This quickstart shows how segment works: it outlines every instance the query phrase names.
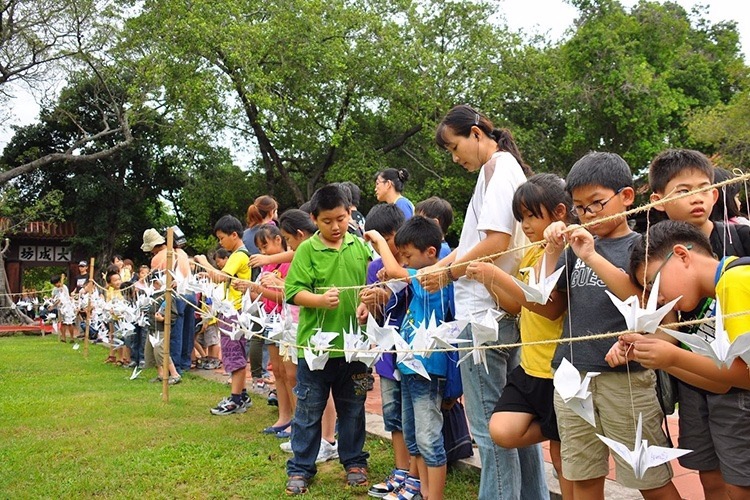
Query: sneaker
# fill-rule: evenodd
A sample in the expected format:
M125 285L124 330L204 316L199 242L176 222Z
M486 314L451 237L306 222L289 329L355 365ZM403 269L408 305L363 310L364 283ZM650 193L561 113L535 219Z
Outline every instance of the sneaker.
M168 379L168 385L175 385L180 383L182 379L182 377L178 376L170 376Z
M366 467L351 466L346 469L346 481L348 486L353 487L362 487L368 485L368 475Z
M233 402L231 398L228 397L223 399L218 403L216 407L210 410L211 414L216 415L228 415L236 413L242 413L246 412L247 408L244 403L244 402L238 405Z
M242 405L245 409L245 410L251 407L252 405L252 401L250 397L247 393L246 393L242 395Z
M387 478L382 482L374 485L368 490L368 495L372 497L381 498L394 491L400 488L403 483L405 482L408 475L408 471L395 468Z
M285 452L288 453L293 453L291 443L291 441L287 441L280 444L280 449Z
M374 380L375 382L374 376L370 373L368 373L367 378L367 391L372 391L374 388Z
M133 361L131 361L131 362L127 364L127 368L133 368L137 366L137 362Z
M278 408L278 398L276 390L275 389L270 391L267 400L267 405L272 406L277 406Z
M327 441L326 439L322 439L318 454L315 463L317 464L336 459L339 457L338 450L338 446L337 442L332 444Z
M421 487L421 483L419 479L409 476L408 475L403 484L397 489L382 497L385 500L422 500L422 496L420 492Z
M143 360L138 363L138 368L142 370L143 369L145 368L145 360L144 362Z
M266 382L262 379L255 379L253 382L253 386L255 389L264 390L268 387L267 386Z
M294 475L288 477L285 490L286 494L292 496L307 494L309 485L309 480L303 476Z

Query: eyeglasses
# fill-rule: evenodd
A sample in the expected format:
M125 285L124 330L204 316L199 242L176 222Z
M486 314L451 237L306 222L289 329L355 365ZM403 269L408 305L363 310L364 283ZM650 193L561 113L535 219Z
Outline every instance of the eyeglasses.
M674 255L674 250L671 250L665 257L663 261L659 266L653 276L651 280L646 280L646 288L650 290L652 286L657 277L671 257ZM684 247L688 250L692 250L692 244L689 244Z
M378 184L386 184L391 181L386 180L376 179L375 183Z
M571 213L575 215L582 216L586 213L593 215L597 214L604 210L605 206L615 197L622 192L625 187L620 187L609 199L602 201L597 201L593 202L588 205L584 206L579 205L575 206L571 209Z

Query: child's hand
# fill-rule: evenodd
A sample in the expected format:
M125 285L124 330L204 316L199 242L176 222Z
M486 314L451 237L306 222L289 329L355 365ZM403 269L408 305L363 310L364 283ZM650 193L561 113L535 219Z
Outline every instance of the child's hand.
M493 278L493 274L497 268L493 263L474 261L469 264L466 269L465 274L468 279L472 279L486 285L491 282Z
M633 343L632 354L632 358L646 368L655 369L665 369L673 365L676 354L681 348L664 340L649 336L644 336L637 334L624 334L622 340Z
M434 293L449 284L451 281L447 274L447 268L439 265L433 265L420 269L417 275L417 278L424 289L430 293Z
M336 309L339 305L340 301L339 296L339 290L336 288L331 288L321 295L322 304L321 307L327 309Z
M380 311L387 302L390 297L390 290L381 286L372 286L364 289L359 294L361 302L371 311Z
M545 229L544 234L544 239L557 250L562 249L565 245L565 240L563 234L567 227L563 221L557 221L552 223Z
M441 410L449 410L456 404L457 400L457 398L453 398L449 399L444 398L441 402Z
M200 254L194 256L193 259L195 262L205 267L207 265L208 261L205 255Z
M595 250L593 235L586 229L577 225L571 225L572 231L567 234L567 238L573 251L583 262L587 262L590 257L596 253Z
M380 245L386 243L386 242L382 235L378 231L374 230L370 230L365 232L363 236L364 240L371 242L376 249L380 248Z
M254 254L249 257L249 263L250 267L261 267L270 264L270 257L262 254Z
M252 285L254 284L248 281L238 280L232 280L232 282L231 286L236 290L243 293L248 289L252 290Z
M622 366L628 363L628 361L632 360L632 345L629 343L622 340L622 336L613 345L605 356L605 361L612 367Z
M283 289L284 285L284 280L280 278L280 277L273 273L264 273L261 277L260 281L260 285L266 288L275 289Z
M356 315L358 323L362 325L366 324L369 313L368 307L364 303L360 303L357 307L356 311Z

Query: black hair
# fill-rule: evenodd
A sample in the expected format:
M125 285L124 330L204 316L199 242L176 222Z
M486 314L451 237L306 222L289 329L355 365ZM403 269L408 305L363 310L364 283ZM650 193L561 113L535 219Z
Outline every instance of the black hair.
M573 165L566 178L566 189L572 196L575 189L586 186L600 186L616 191L625 187L633 187L633 177L630 168L623 158L616 153L592 151L586 154Z
M218 258L224 259L228 259L231 255L231 252L223 247L219 247L214 251L214 255L213 256L214 260Z
M565 187L565 181L556 174L547 173L533 175L515 191L512 203L512 208L515 219L520 222L523 218L522 209L524 208L537 218L543 218L542 207L546 209L550 216L554 217L555 210L561 202L566 208L566 222L572 206L571 197Z
M436 196L432 196L416 204L414 211L415 213L430 218L437 219L443 235L445 235L453 222L453 210L451 204L446 200Z
M298 209L289 209L283 213L279 218L279 228L288 233L294 235L299 230L310 235L314 234L316 232L317 228L311 219L309 213Z
M310 201L307 201L300 205L298 209L304 212L309 216L311 213L311 206Z
M283 249L286 250L287 248L286 240L282 236L279 228L274 224L266 223L257 227L257 229L254 238L255 245L259 247L259 243L263 244L277 237L281 239Z
M706 176L712 185L714 181L714 168L710 161L706 155L698 151L687 149L668 149L658 154L652 161L649 167L649 184L652 192L659 193L663 193L668 183L677 175L685 171L694 170Z
M649 259L666 259L668 253L672 251L674 246L678 244L686 245L692 245L691 251L695 251L713 257L713 252L707 236L700 230L691 224L681 221L666 220L651 226L648 232L648 238L641 238L631 251L629 269L630 279L638 285L637 275L638 269L645 263L647 254Z
M348 212L350 209L350 202L345 192L337 184L329 184L316 190L310 200L311 215L317 217L321 211L332 210L339 207L344 207Z
M49 281L52 285L55 285L61 281L61 276L58 274L54 274L56 275L52 275Z
M726 218L731 219L742 215L734 199L740 193L740 187L739 183L733 183L722 186L719 190L719 195L710 215L710 219L716 221L723 221L725 218L725 207L726 209ZM723 168L715 167L714 183L719 183L735 177L733 173Z
M361 189L354 183L350 181L343 181L341 184L347 188L351 194L352 205L356 207L360 206L361 196Z
M112 265L107 268L105 276L105 280L108 285L110 282L111 277L116 275L119 276L120 274L119 270L116 266Z
M365 219L365 231L376 230L382 235L394 234L404 223L406 219L402 210L394 204L384 203L379 203L371 208Z
M220 231L225 234L230 235L233 233L237 233L238 236L241 237L244 231L243 226L239 219L231 215L224 215L215 223L214 228L214 233Z
M464 104L453 107L445 116L437 128L435 139L438 146L443 149L448 149L444 134L447 127L455 134L462 137L470 137L472 128L476 126L486 135L497 142L497 150L510 153L518 162L526 176L532 175L531 169L523 160L522 156L510 130L506 128L496 128L487 116L468 105Z
M336 182L331 184L335 185L341 189L345 196L348 202L350 207L351 207L352 203L352 193L349 187L342 182Z
M443 236L439 226L433 219L417 215L407 220L396 233L394 242L397 248L410 244L421 252L425 251L430 247L434 247L437 255L441 247Z
M122 256L119 254L114 254L111 259L110 262L112 264L114 264L115 260L123 260Z
M403 191L404 185L408 180L410 176L409 172L404 168L400 169L388 168L387 169L380 171L376 174L375 179L382 178L383 180L392 182L394 188L397 193L401 193Z

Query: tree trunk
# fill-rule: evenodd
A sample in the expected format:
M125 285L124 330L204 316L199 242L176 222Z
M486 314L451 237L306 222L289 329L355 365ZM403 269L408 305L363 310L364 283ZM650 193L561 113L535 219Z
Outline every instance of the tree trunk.
M11 324L24 325L34 324L33 320L14 307L12 298L9 294L10 292L6 274L4 257L5 249L0 254L0 324L7 325Z

